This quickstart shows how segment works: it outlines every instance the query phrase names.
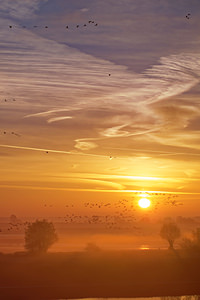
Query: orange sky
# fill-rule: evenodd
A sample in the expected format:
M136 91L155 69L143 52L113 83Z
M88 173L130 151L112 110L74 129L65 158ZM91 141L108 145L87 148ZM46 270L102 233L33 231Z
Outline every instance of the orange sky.
M200 72L199 55L200 3L194 0L190 1L184 0L180 9L179 1L165 1L165 5L159 1L125 1L123 5L119 3L111 13L112 1L103 1L98 5L89 1L84 1L75 5L73 1L16 1L14 5L1 0L0 65L1 86L0 107L0 186L1 192L0 217L11 215L43 217L54 216L64 216L68 205L75 205L67 211L76 211L82 214L90 214L84 203L101 203L101 209L92 212L106 214L107 210L102 204L118 202L126 198L130 206L134 202L133 214L140 216L147 213L153 217L173 215L186 215L197 216L200 198L199 180L200 168L199 161L200 155L199 132L200 128L199 85ZM153 203L151 207L145 211L138 208L137 203L143 191L150 192L146 195ZM88 23L90 19L94 19L98 26ZM190 20L184 17L189 10L191 14ZM70 28L66 32L66 19Z

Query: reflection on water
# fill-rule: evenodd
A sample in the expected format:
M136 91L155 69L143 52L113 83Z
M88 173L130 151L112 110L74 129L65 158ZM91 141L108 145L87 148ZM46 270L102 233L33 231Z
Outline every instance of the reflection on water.
M186 296L174 296L156 297L149 297L131 298L90 298L76 299L72 299L75 300L200 300L200 295L188 295ZM57 299L60 300L71 300L69 299Z
M200 300L200 295L189 295L185 296L175 296L171 297L173 296L162 297L158 297L158 299L165 300ZM152 299L151 297L150 299Z

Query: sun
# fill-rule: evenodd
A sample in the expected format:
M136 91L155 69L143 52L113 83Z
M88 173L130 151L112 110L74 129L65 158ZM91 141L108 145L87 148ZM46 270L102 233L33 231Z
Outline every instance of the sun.
M147 208L151 205L151 201L149 199L145 198L141 198L138 202L138 205L142 208Z

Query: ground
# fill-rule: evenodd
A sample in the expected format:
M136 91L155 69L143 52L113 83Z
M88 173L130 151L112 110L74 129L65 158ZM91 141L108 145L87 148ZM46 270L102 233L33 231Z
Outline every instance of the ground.
M21 299L50 299L69 298L124 297L172 296L189 295L196 295L200 294L199 274L200 266L200 255L187 256L173 251L161 250L106 252L98 250L94 251L67 253L51 253L41 256L31 256L24 253L19 253L6 255L0 254L0 263L1 267L0 280L1 283L0 292L2 299Z

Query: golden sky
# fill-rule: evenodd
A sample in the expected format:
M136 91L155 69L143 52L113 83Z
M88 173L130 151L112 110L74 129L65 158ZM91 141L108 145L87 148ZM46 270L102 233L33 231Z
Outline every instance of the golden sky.
M197 215L200 196L199 182L200 134L199 80L200 70L200 3L196 0L155 1L143 0L104 1L24 0L0 0L0 73L1 83L0 106L0 184L1 191L0 215L5 216L15 213L20 216L64 216L66 204L74 205L79 212L84 211L84 203L106 203L119 201L124 198L135 204L144 190L154 204L153 213L184 215ZM189 12L191 17L185 18Z

